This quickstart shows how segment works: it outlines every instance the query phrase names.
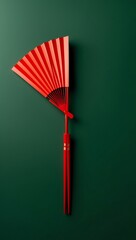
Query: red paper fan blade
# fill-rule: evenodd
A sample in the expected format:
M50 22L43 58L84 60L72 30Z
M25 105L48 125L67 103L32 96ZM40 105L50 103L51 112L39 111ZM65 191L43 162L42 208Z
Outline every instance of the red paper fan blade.
M48 98L49 101L68 116L69 118L73 118L73 115L67 111L68 107L66 101L66 90L69 86L69 37L67 36L65 37L57 38L44 43L38 46L32 50L21 59L17 63L12 69L12 70L22 78L42 95Z

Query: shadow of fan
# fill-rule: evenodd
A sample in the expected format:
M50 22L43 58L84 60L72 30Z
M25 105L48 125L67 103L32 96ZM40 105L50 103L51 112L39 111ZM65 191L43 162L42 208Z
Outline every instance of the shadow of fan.
M74 125L78 123L78 120L75 114L74 108L75 109L74 101L75 97L76 82L76 70L75 66L76 58L77 46L73 45L75 44L70 44L69 48L70 60L70 73L69 71L70 77L70 100L71 112L72 110L74 114L74 118L70 122L70 129L73 129L73 125ZM75 170L75 156L76 142L74 137L73 134L71 134L71 211L72 213L73 203L74 189L74 178L73 178ZM72 131L70 132L72 133Z

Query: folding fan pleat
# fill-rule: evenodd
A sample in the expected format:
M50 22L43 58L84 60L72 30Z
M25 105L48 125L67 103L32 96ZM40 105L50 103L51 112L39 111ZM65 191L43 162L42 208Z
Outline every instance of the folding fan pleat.
M46 94L45 90L41 89L43 88L38 85L40 84L35 83L31 77L26 74L23 70L19 68L19 65L17 65L17 66L12 68L12 70L16 72L17 74L27 82L34 88L39 92L45 97L47 96L47 92Z
M37 79L38 79L38 83L40 84L42 88L46 89L47 87L48 90L48 85L49 84L45 85L44 78L38 74L34 68L30 68L28 63L28 65L26 65L26 64L23 60L23 59L18 63L18 67L19 65L21 69L25 71L24 72L30 76L32 80L36 82L34 83L37 83ZM44 87L46 86L46 88Z
M50 45L49 46L49 42L47 42L46 47L47 50L50 63L53 75L53 80L55 85L55 89L59 88L59 80L57 75L57 71L55 67L55 62L54 64L53 57L52 56L53 52Z
M44 69L43 71L42 65L40 61L40 59L38 55L37 57L37 53L35 48L34 50L32 50L30 54L31 58L33 61L37 69L37 72L40 73L43 80L45 83L45 79L48 77L46 75L45 77Z
M54 62L55 61L58 74L59 78L59 85L61 88L62 84L62 77L60 65L61 65L59 58L60 52L59 53L60 49L61 48L57 48L57 40L53 40L52 43L52 44L54 51L54 56L53 54L54 58Z
M26 57L27 57L29 61L35 69L38 74L39 76L40 74L41 79L44 79L44 76L40 68L39 63L37 63L37 59L36 59L34 54L34 50L33 50L27 54ZM44 81L43 82L44 84Z
M61 55L61 59L62 69L63 79L62 77L63 81L62 85L65 86L65 74L64 70L65 72L64 63L64 45L63 38L60 38L60 43Z
M69 87L69 49L68 38L65 38L64 41L65 56L64 57L64 66L65 80L65 87Z
M58 87L59 89L62 85L61 84L61 78L58 64L57 59L57 51L55 51L55 42L56 42L54 39L53 41L49 41L49 46L52 59L52 61L54 65L53 65L55 70L57 79ZM53 43L54 41L54 45Z
M52 89L55 89L55 85L53 79L53 75L52 70L49 59L47 51L45 45L45 43L41 44L43 45L37 47L39 51L41 54L41 56L43 60L45 68L45 71L47 71L49 75L51 80L50 83L53 87Z
M60 71L60 75L61 87L63 84L63 74L62 63L61 52L60 39L56 39L56 47L58 51L56 51L58 55L58 64Z
M48 71L47 69L46 71L45 65L42 54L41 55L42 51L41 46L38 47L37 48L36 46L35 51L40 62L41 68L44 75L45 81L50 87L52 90L53 84L52 86L51 76L49 72ZM40 50L41 48L41 52Z
M30 71L30 69L24 65L22 65L24 64L20 61L16 67L18 68L18 71L19 69L21 74L21 71L23 75L24 74L27 78L32 79L30 80L34 83L46 93L47 96L48 93L47 91L48 87L47 85L46 88L44 86L45 84L43 80L40 76L36 75ZM37 80L38 78L38 82Z

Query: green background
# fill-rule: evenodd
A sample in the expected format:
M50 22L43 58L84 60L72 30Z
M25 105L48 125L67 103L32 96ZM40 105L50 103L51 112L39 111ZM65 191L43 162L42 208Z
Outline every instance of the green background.
M90 240L131 240L136 239L135 225L136 221L136 113L135 105L136 97L136 1L130 0L70 0L66 1L62 0L0 0L0 240L7 240L50 240L54 239L65 240L83 239ZM70 35L70 81L71 87L70 110L75 114L75 119L70 121L70 130L72 137L72 216L63 215L62 170L62 136L64 129L64 116L37 92L10 70L13 65L30 50L45 41L65 35Z

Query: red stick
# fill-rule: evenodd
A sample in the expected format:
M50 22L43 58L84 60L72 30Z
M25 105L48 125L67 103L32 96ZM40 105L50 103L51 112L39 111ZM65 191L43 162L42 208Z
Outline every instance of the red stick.
M63 164L63 182L64 180L63 185L63 195L64 201L63 199L64 203L64 214L68 213L67 212L67 157L66 144L65 133L64 135L64 146L63 155L64 153L63 157L64 155Z
M71 209L70 208L71 202L70 204L71 200L71 195L70 191L71 192L70 179L71 175L70 177L70 134L68 133L64 133L64 156L63 165L63 169L64 175L63 173L64 179L64 191L63 189L64 193L64 213L66 214L70 214Z
M71 211L70 207L71 209L71 198L70 200L71 196L71 185L70 187L71 183L71 179L70 168L71 167L70 164L70 136L68 133L67 144L67 210L69 215Z
M63 169L64 173L64 213L70 214L71 208L70 210L71 204L71 190L70 183L71 185L70 176L70 134L68 132L68 116L69 115L65 114L65 125L64 142L64 165ZM68 101L69 103L68 94L68 88L66 88L66 104L67 108L66 110L68 113Z

